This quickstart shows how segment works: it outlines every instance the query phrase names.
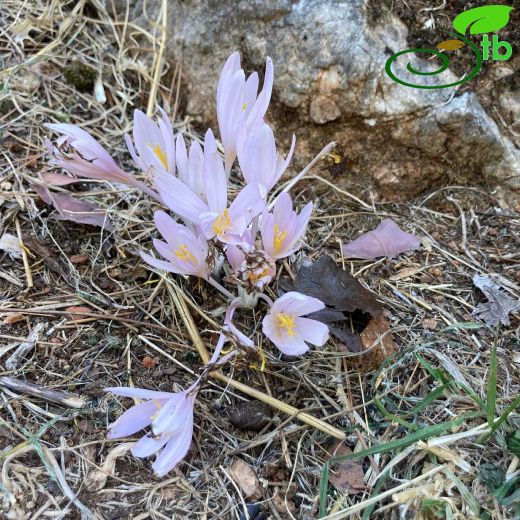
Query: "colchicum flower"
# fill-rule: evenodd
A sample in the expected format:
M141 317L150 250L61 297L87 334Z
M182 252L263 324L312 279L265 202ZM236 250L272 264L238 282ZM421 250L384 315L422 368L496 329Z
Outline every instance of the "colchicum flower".
M258 131L247 135L239 144L238 149L238 159L242 173L247 183L256 182L261 185L266 195L278 181L287 168L290 162L294 151L295 143L295 136L293 135L291 147L286 159L284 160L277 152L274 135L271 128L267 124L263 124Z
M207 279L210 271L207 260L208 254L208 248L207 243L204 239L199 237L187 227L181 224L176 223L169 215L162 211L157 211L154 215L154 220L158 230L166 241L166 242L156 239L152 240L156 249L167 261L156 259L146 253L140 252L142 259L150 265L174 273L186 275L192 275Z
M167 206L184 219L199 226L203 234L209 239L216 237L224 243L238 243L242 235L253 218L261 213L265 207L258 184L251 184L242 189L228 208L227 191L227 183L223 165L217 151L216 142L210 129L205 135L203 174L203 184L206 203L184 183L173 176L164 174L158 174L156 183L160 194Z
M318 311L326 307L320 300L295 292L288 292L274 302L269 313L263 318L263 332L283 354L294 356L304 354L309 348L306 342L319 346L324 345L330 335L327 325L316 320L301 317L304 315Z
M55 147L47 138L46 145L52 157L52 164L59 166L71 173L78 176L93 179L127 184L144 192L158 200L158 194L133 176L123 171L115 162L108 152L86 131L72 124L46 124L47 127L62 135L57 139Z
M137 457L147 457L158 453L152 468L159 477L164 476L176 466L186 455L190 447L193 434L193 409L196 396L196 391L193 384L189 389L178 393L161 392L136 388L118 387L105 388L106 391L119 396L142 399L145 401L136 405L124 412L110 427L108 438L113 439L129 436L151 425L152 432L143 436L131 449L132 454Z
M176 141L176 164L180 180L196 194L203 202L207 202L204 189L203 176L204 154L201 146L197 141L193 141L190 147L188 155L186 145L182 134L178 134Z
M287 257L298 249L298 242L305 232L312 210L313 205L309 202L302 210L299 215L292 209L292 200L288 193L282 193L277 200L272 213L263 212L260 228L264 251L272 258L277 259Z
M131 156L140 169L147 173L153 168L166 171L173 175L175 172L175 147L173 129L166 113L160 108L161 117L155 122L138 109L134 111L133 144L129 134L125 135L126 144Z
M255 71L246 80L244 72L240 65L240 57L238 52L234 52L227 60L222 70L217 89L217 115L220 132L225 154L225 170L228 176L236 156L239 137L244 129L248 133L253 131L261 125L270 101L274 77L273 65L271 59L267 57L265 76L263 88L257 97L259 82L258 75Z

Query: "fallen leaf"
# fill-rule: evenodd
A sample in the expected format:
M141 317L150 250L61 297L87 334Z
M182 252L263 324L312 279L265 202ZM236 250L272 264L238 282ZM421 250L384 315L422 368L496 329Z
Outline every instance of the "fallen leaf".
M254 500L259 500L262 496L262 489L259 481L255 473L249 465L240 459L236 459L229 469L229 474L240 488L243 494L245 499Z
M308 266L301 266L294 281L282 280L281 284L284 289L288 291L292 290L320 299L328 308L313 314L313 318L326 322L337 321L342 316L343 312L352 312L360 310L374 316L382 314L382 307L373 294L362 286L360 282L338 266L333 259L323 254L318 261Z
M16 313L18 314L11 314L4 318L3 323L4 324L12 324L25 320L25 316L22 314Z
M487 302L481 303L473 310L472 315L485 322L486 324L494 326L500 322L504 325L510 325L509 314L515 312L520 309L520 300L516 300L512 298L501 289L501 286L492 281L491 276L483 275L473 275L473 284L484 293L488 300Z
M402 253L418 249L422 242L415 236L409 233L402 231L396 223L391 219L385 219L373 230L363 234L355 240L347 245L343 246L343 254L348 258L374 259L378 257L384 257L393 258Z
M88 255L87 255L81 254L83 255L73 255L68 259L74 264L81 265L86 264L89 260L89 259Z
M85 314L88 314L92 313L92 309L88 307L84 306L70 306L65 309L65 311L69 314L71 318L75 320L78 319L82 319L86 318Z
M329 482L339 491L349 494L356 494L369 488L364 481L364 475L362 466L358 461L347 460L330 465ZM333 445L331 450L333 457L345 456L351 454L352 450L342 441L337 440Z
M250 431L260 431L269 423L272 417L272 409L266 404L260 401L246 401L238 404L230 409L228 418L230 423L237 428Z
M19 239L15 236L9 233L4 233L0 238L0 250L7 252L11 258L22 258L22 250Z
M400 270L395 274L390 277L389 280L393 281L397 281L412 277L420 271L420 267L410 267L408 268L404 268Z
M77 199L71 195L64 193L51 192L44 186L33 184L33 188L44 202L54 206L58 213L55 217L58 220L67 220L82 224L94 225L111 231L114 229L108 218L108 212L103 210L88 202Z
M357 359L363 368L368 370L379 367L387 358L397 352L398 348L394 341L392 333L390 331L390 325L384 316L380 316L372 318L364 330L360 334L363 355Z
M453 50L457 50L466 45L463 41L456 39L449 39L451 40L446 40L439 43L436 47L441 50L446 50L450 51Z

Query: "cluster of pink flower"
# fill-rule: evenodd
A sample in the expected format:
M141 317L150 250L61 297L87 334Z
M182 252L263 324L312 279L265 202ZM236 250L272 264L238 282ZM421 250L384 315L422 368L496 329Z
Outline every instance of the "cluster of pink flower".
M228 333L244 347L254 349L254 343L232 324L234 309L244 303L244 294L250 292L266 301L271 308L262 321L263 332L282 353L299 356L308 350L308 343L320 346L328 340L328 327L320 322L303 316L325 307L321 301L296 292L288 292L273 302L260 291L276 275L276 261L287 257L297 250L311 215L312 203L308 203L298 215L288 192L282 192L269 207L267 203L268 194L288 167L295 147L294 137L286 160L277 152L273 131L264 119L270 100L273 81L273 64L267 58L264 85L258 94L259 80L256 72L246 78L237 52L228 58L221 74L217 91L217 113L224 158L219 153L217 143L211 130L206 131L203 146L193 141L188 151L182 134L174 135L172 126L163 110L157 123L136 109L134 119L133 141L127 134L126 141L133 160L153 183L153 189L119 168L108 152L85 131L69 124L53 124L48 127L62 134L54 146L48 143L55 164L77 176L123 183L136 187L156 199L185 223L178 222L161 209L155 212L154 219L158 230L164 240L154 239L153 243L162 260L142 251L143 260L155 268L183 275L193 275L207 280L218 288L223 289L212 277L216 257L223 250L241 288L241 296L230 303L221 337L215 349L210 365L220 364L233 356L228 354L218 359ZM133 447L132 453L140 458L159 453L153 467L158 476L166 474L184 457L190 446L193 429L193 405L202 377L187 390L176 394L128 388L111 388L106 390L118 395L146 400L126 411L111 427L109 437L116 438L130 435L151 425L151 433L144 436ZM228 197L228 179L236 159L246 183L230 203Z

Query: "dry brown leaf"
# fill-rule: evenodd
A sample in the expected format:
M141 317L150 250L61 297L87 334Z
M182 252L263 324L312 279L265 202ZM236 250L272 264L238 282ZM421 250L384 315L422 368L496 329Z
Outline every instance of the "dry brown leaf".
M81 265L86 264L89 260L89 259L88 255L80 254L78 255L73 255L68 259L74 264Z
M65 313L66 311L70 316L70 318L75 319L82 319L89 316L85 316L85 314L88 314L94 312L89 307L83 306L70 306L65 309Z
M11 314L6 316L3 321L3 324L13 324L24 320L25 319L25 315L17 313L18 314Z
M262 496L262 488L256 475L250 466L240 459L236 459L230 467L229 469L229 473L241 490L244 496L244 498L252 500L259 500Z
M420 267L410 267L408 268L404 268L400 270L394 275L392 275L389 279L392 281L397 281L412 277L420 271Z
M328 308L313 314L313 318L325 322L336 321L342 317L342 312L352 312L360 310L373 316L382 315L382 307L373 294L362 286L360 282L338 266L332 258L323 254L315 264L301 267L294 281L281 280L281 286L288 291L296 291L320 299Z
M347 460L331 465L329 476L329 482L339 491L349 494L356 494L369 488L364 481L364 475L362 466L358 461ZM337 440L332 447L332 455L336 457L349 455L353 451L344 442Z
M360 333L362 351L368 351L357 359L361 366L369 370L379 367L387 358L397 352L398 348L394 341L392 333L390 331L390 324L382 315L375 318L372 318L364 330Z

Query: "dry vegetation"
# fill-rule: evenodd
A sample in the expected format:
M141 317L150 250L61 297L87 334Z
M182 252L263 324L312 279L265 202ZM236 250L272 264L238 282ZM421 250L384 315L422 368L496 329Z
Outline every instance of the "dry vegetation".
M320 476L330 457L334 438L276 409L260 431L243 430L233 407L250 399L235 383L212 379L199 394L194 441L188 458L165 479L154 478L148 462L128 455L131 440L106 441L107 426L131 404L128 399L117 399L102 392L105 386L128 385L168 391L189 385L200 366L199 352L214 345L227 302L208 285L147 270L136 251L148 247L154 232L151 222L154 203L133 190L92 182L80 184L81 195L109 209L116 231L110 234L91 227L55 220L53 211L39 200L30 185L42 171L52 171L44 154L45 122L76 122L92 133L130 169L122 135L131 129L132 108L146 108L161 44L161 30L153 34L105 11L95 2L50 2L3 0L0 22L2 72L0 106L0 233L15 234L24 245L22 260L0 250L0 517L12 520L48 518L144 519L239 518L244 512L244 494L232 478L231 464L240 458L256 473L261 487L256 500L271 518L318 518L321 500L329 518L515 518L515 504L506 498L515 490L493 491L506 481L519 483L518 444L507 440L519 430L520 344L518 315L496 332L470 315L483 296L471 283L474 273L493 274L510 296L520 297L520 216L498 209L491 195L474 189L449 187L407 204L365 204L336 187L324 162L292 188L298 206L312 199L316 207L302 254L314 260L327 253L371 290L383 304L399 352L374 369L364 355L361 361L335 340L299 359L282 359L270 345L263 344L263 360L240 358L226 374L260 393L305 411L344 432L351 450L369 452L330 470L358 488L344 495ZM397 260L347 261L341 257L339 245L376 226L386 216L425 239L421 251L400 256ZM164 65L162 81L151 101L170 108L176 103L176 72ZM260 313L238 313L243 329L260 342ZM92 82L101 77L107 100L103 105L94 99ZM176 128L197 139L188 119L176 118ZM8 364L10 357L29 336L34 340L24 354ZM490 435L488 419L506 418ZM73 77L79 74L88 83L84 89ZM351 482L361 469L365 482ZM366 201L371 195L358 189L357 196ZM77 63L92 68L91 79ZM285 264L280 277L293 274Z

